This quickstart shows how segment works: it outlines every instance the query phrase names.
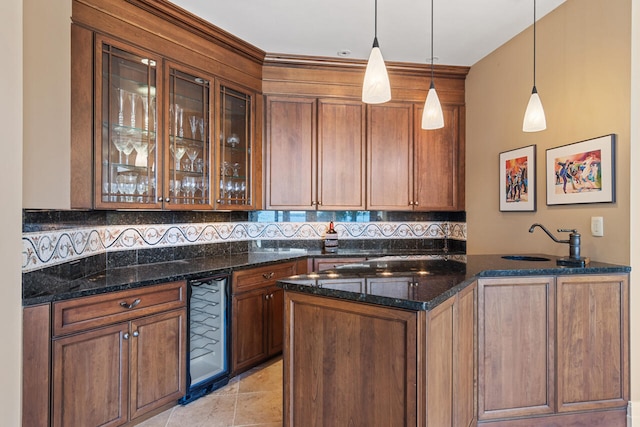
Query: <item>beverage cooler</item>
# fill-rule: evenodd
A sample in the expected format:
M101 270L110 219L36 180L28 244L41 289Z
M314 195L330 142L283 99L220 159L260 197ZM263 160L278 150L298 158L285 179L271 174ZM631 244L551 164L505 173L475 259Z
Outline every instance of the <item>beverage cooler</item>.
M227 384L229 380L230 362L230 347L229 342L230 330L230 307L229 276L227 274L188 281L188 328L189 344L187 368L187 393L179 402L184 405Z

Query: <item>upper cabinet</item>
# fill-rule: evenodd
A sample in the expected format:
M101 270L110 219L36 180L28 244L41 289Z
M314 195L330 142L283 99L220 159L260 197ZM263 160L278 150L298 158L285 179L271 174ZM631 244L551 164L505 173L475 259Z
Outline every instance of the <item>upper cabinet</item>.
M143 0L107 5L89 0L85 2L73 2L72 46L72 125L71 183L72 207L106 209L248 210L260 207L261 179L260 175L262 120L257 119L262 103L257 100L261 85L260 70L263 54L226 34L169 4L150 4ZM138 19L122 21L121 16L131 16ZM176 18L191 23L186 28Z
M268 209L330 210L365 210L365 106L359 101L335 99L320 99L304 97L267 97L267 124L266 175L266 204Z
M266 209L425 211L464 211L464 79L468 70L464 67L439 67L436 82L443 108L445 128L427 131L420 128L422 108L428 89L428 70L424 67L397 64L388 66L392 85L392 102L368 106L360 101L363 72L353 62L324 58L266 57L263 75L263 92L267 95L265 152L267 161L265 180Z

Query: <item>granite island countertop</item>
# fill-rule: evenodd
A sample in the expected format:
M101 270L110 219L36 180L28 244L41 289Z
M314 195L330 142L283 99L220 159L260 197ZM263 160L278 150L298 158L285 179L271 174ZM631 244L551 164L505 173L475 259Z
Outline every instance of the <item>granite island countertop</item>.
M627 273L631 270L628 266L596 262L591 262L584 267L571 267L559 266L555 263L560 257L536 254L530 256L549 259L545 261L507 260L500 255L425 255L387 256L369 260L361 263L345 265L318 273L295 276L278 282L278 286L286 290L411 310L430 310L449 298L479 278L496 277L546 275L548 276Z
M22 278L22 305L27 306L105 293L174 281L196 279L219 274L229 273L233 270L256 267L280 262L300 260L310 257L363 257L394 255L416 254L416 250L379 249L375 250L353 249L341 249L335 253L326 253L320 250L294 249L263 249L240 254L235 254L161 262L106 269L94 274L73 279L64 278L46 269L23 273Z

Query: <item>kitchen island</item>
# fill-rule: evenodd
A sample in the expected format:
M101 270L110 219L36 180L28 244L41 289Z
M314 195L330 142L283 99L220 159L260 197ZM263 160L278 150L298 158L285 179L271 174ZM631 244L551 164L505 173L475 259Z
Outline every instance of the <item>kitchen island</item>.
M628 267L594 262L583 268L558 267L554 256L536 256L537 261L507 260L499 256L464 256L386 257L341 267L326 272L293 277L279 283L285 292L284 392L284 422L286 426L342 425L367 426L462 426L481 425L502 426L549 425L624 426L629 395L628 300Z

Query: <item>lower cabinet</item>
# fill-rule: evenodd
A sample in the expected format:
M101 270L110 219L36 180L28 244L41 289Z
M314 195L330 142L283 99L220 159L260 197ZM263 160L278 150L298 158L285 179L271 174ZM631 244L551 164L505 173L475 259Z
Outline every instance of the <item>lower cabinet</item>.
M475 329L476 285L471 284L430 311L411 311L296 292L285 292L284 394L284 426L330 425L385 426L475 426Z
M173 283L59 302L53 305L54 334L52 342L52 426L117 426L138 418L154 410L176 402L184 394L186 385L186 282ZM70 333L64 332L66 327L73 329Z
M273 356L282 352L283 340L283 307L284 303L283 290L275 286L276 282L280 279L297 274L303 264L294 262L287 262L251 269L234 271L232 279L232 373L237 374L253 367Z
M479 280L478 340L478 417L480 424L506 426L520 426L528 418L536 417L536 421L555 425L612 426L626 426L626 409L629 396L628 299L628 275L574 275L551 277L534 276L530 277L484 278Z

